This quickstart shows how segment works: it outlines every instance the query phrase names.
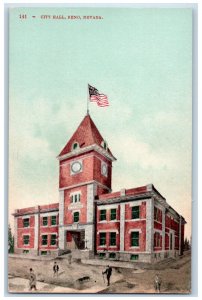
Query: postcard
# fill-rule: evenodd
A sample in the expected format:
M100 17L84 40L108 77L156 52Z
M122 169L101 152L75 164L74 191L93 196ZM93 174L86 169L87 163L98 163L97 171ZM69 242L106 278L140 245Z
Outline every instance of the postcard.
M9 8L9 193L8 256L8 293L108 294L191 294L191 259L192 237L191 219L192 145L192 8L168 8L113 7L21 7Z

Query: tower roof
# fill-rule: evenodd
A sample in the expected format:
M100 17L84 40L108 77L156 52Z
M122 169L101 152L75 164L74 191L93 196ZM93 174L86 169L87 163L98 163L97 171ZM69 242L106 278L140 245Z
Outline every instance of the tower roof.
M93 121L90 116L91 115L86 115L74 133L61 152L60 151L59 157L64 155L72 151L72 146L74 143L78 143L80 149L85 148L92 145L96 145L100 147L103 147L102 142L104 142L104 140ZM113 156L109 148L108 147L106 149L102 148L111 156Z

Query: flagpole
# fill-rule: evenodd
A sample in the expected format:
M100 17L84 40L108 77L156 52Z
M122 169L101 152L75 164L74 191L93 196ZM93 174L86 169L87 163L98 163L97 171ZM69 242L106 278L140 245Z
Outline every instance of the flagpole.
M89 115L89 88L87 84L87 115Z

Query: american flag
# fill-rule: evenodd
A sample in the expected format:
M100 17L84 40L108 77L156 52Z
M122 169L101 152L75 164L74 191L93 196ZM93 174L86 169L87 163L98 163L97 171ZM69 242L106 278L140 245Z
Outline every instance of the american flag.
M88 84L89 92L89 98L91 102L96 102L98 106L102 107L107 106L109 106L108 98L105 94L99 93L97 89L94 87Z

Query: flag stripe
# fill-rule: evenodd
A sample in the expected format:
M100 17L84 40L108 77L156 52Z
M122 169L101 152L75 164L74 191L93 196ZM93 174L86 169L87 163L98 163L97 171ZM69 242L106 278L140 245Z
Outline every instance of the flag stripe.
M96 88L89 85L88 84L89 88L89 100L92 102L96 102L98 106L102 107L107 106L109 106L108 98L105 94L99 93L97 89Z

